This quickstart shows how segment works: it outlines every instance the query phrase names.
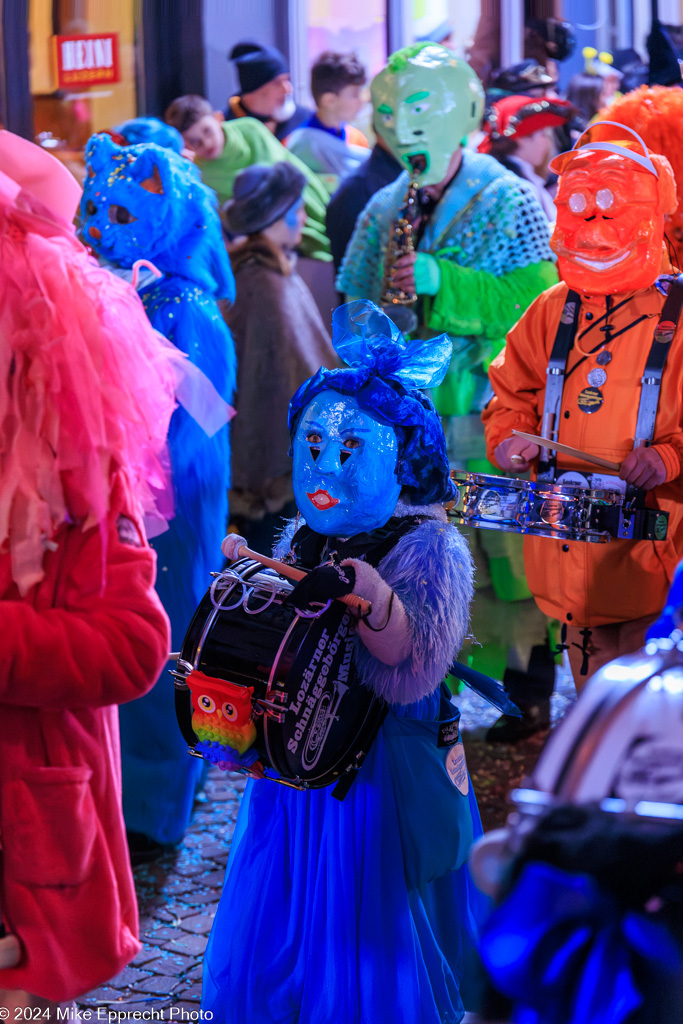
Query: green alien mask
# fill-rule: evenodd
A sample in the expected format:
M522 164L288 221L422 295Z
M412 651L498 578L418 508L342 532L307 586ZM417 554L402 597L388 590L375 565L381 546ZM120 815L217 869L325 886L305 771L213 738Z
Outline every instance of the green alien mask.
M398 161L417 178L420 186L441 182L446 175L450 158L465 136L479 127L484 107L484 89L477 75L466 62L444 47L431 43L411 45L391 55L386 67L373 80L371 86L375 130L382 138Z

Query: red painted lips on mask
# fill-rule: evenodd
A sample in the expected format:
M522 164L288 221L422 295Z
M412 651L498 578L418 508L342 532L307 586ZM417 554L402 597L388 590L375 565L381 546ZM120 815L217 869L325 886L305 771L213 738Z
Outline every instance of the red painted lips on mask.
M312 494L307 492L307 496L317 509L321 511L324 511L333 507L339 503L339 499L333 498L326 490L319 489Z

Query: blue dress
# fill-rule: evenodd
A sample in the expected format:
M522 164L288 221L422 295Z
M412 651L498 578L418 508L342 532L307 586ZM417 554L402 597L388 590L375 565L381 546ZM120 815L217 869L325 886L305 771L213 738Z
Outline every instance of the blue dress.
M456 634L467 620L467 586L458 575L469 572L469 556L457 531L436 522L424 524L402 538L377 568L401 599L411 620L423 667L436 674L429 694L411 705L393 706L345 800L339 802L329 789L301 792L264 781L248 782L232 843L225 885L205 955L203 1006L225 1024L457 1024L463 1017L468 978L473 974L477 928L485 903L469 878L465 857L473 840L482 830L471 784L458 793L461 830L452 857L460 866L425 884L408 886L411 849L401 811L401 772L409 771L410 755L399 733L403 719L433 722L439 717L441 663L453 655L453 620L457 617ZM363 677L372 671L386 680L403 670L384 666L359 649L356 660ZM425 821L432 805L437 832L442 808L437 792L425 789L420 814ZM439 592L426 597L420 585L440 563Z
M150 542L157 554L157 591L171 622L173 651L179 650L193 614L211 582L210 571L221 568L220 544L226 532L230 478L229 426L225 425L210 438L182 406L174 411L168 433L176 508L168 530ZM120 708L124 816L128 830L141 833L161 843L179 842L190 820L195 793L206 766L191 756L177 726L173 686L168 671L174 664L166 665L155 687L143 697ZM234 342L212 294L194 282L174 274L140 293L152 325L166 336L202 370L227 402L232 396L235 378Z

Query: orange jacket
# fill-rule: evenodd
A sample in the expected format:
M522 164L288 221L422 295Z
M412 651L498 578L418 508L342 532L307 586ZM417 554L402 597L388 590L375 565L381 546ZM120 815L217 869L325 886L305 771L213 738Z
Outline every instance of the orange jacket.
M611 540L607 543L564 542L546 538L525 537L524 553L528 584L540 608L548 615L582 627L627 621L659 612L664 605L668 587L683 549L683 321L681 317L664 369L653 442L667 469L666 482L648 493L648 504L671 512L666 541ZM575 345L568 356L560 417L559 442L620 463L632 448L640 396L640 380L665 298L654 286L635 293L610 318L615 334L642 316L646 318L609 344L613 360L604 368L608 378L600 389L605 399L600 409L587 415L578 406L578 394L588 385L587 373L597 365L594 353L572 372L583 355L601 344L600 324L595 323L605 312L605 297L583 298ZM482 414L485 425L488 455L492 462L495 447L516 429L539 435L545 394L546 371L568 289L562 282L540 295L511 330L506 347L490 366L489 375L495 395ZM596 472L596 467L558 453L557 468ZM616 295L612 305L617 306L628 296Z

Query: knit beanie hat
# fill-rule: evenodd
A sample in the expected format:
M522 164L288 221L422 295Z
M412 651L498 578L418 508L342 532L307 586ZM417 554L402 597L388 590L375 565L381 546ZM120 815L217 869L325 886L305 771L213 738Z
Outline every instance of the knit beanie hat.
M300 198L306 183L305 176L287 161L281 161L271 166L255 164L245 169L235 177L233 199L226 202L221 209L221 218L228 231L235 236L255 234L279 220Z
M276 48L248 42L235 44L227 59L235 62L238 74L241 94L250 93L271 81L279 75L290 72L286 59Z

